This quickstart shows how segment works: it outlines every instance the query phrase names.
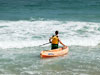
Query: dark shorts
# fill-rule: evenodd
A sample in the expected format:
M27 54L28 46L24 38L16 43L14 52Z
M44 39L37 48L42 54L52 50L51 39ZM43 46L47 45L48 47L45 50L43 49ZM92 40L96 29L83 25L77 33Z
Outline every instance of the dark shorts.
M58 44L52 44L51 47L51 49L57 49L58 48Z

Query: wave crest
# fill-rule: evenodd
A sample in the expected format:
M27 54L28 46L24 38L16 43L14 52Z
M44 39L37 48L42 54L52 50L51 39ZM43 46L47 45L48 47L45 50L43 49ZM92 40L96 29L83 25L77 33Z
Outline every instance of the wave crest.
M49 37L53 35L55 30L59 30L60 34L59 33L59 37L62 41L63 42L68 45L73 45L90 46L94 46L98 44L100 40L100 23L86 22L82 22L68 21L64 21L48 20L36 20L32 21L23 20L19 21L0 21L0 48L13 48L18 47L16 48L24 47L37 46L41 44L45 41L45 42L47 41L48 42ZM40 43L36 43L36 41L41 41Z

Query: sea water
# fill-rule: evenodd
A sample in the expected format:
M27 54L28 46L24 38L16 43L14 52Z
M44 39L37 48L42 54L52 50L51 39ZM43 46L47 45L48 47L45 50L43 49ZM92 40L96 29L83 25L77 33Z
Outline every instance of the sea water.
M0 74L19 75L100 75L100 1L98 0L15 0L0 0ZM48 39L53 35L56 30L60 31L59 32L59 37L62 42L66 45L69 46L69 52L67 55L59 57L46 59L41 59L40 56L40 52L43 50L49 50L50 48L50 44L43 46L38 46L48 42L50 41ZM63 45L58 44L61 46Z

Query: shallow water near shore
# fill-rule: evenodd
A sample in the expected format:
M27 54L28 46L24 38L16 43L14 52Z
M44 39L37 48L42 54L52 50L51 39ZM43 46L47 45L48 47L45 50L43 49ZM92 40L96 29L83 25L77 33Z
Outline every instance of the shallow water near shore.
M74 46L70 46L69 49L70 49L68 54L63 56L51 58L45 59L40 58L40 54L39 54L41 50L49 48L48 46L43 48L35 47L24 48L18 49L19 48L11 49L5 49L7 50L0 49L0 73L3 74L7 74L24 75L30 75L32 74L37 75L35 74L40 75L58 75L56 74L63 75L67 75L65 74L72 75L99 75L100 71L100 55L99 57L100 48L96 47L90 47Z

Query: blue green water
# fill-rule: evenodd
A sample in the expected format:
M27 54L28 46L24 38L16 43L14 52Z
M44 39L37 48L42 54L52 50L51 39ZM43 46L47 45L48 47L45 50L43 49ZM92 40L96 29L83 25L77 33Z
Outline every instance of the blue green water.
M0 74L19 75L99 75L100 73L100 22L100 1L98 0L0 0ZM63 43L69 47L69 53L66 55L62 57L53 58L47 59L41 59L40 57L40 53L42 50L46 50L50 49L50 44L46 45L42 47L38 46L48 42L48 39L54 34L55 30L59 30L59 37Z
M45 19L62 20L68 20L69 22L69 20L73 21L71 20L80 21L78 20L83 21L95 21L99 22L100 17L99 12L100 14L100 1L98 0L16 0L18 1L10 0L0 0L0 20L30 20L32 18L37 19L41 18Z

